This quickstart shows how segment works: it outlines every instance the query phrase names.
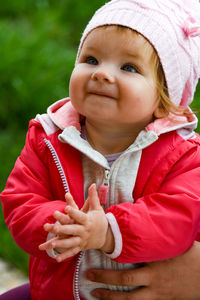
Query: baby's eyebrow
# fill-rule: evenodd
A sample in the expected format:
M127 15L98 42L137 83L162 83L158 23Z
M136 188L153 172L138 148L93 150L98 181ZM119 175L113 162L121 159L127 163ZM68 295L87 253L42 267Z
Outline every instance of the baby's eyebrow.
M83 48L84 52L85 50L88 51L94 51L92 52L100 51L97 47L91 46L85 46L87 47Z
M141 53L135 52L131 53L133 52L124 52L125 55L131 58L137 59L141 59L142 58L140 54Z
M124 55L129 57L132 58L142 58L141 54L138 51L132 52L124 50L124 54L123 52ZM96 52L100 52L103 50L98 48L99 47L91 46L87 46L82 50L87 51Z

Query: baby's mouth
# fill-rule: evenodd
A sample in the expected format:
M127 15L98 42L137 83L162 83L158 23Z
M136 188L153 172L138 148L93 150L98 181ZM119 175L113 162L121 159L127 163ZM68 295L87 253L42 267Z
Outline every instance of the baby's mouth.
M103 97L110 98L114 99L114 97L110 92L101 90L89 90L88 93L90 95L94 95Z

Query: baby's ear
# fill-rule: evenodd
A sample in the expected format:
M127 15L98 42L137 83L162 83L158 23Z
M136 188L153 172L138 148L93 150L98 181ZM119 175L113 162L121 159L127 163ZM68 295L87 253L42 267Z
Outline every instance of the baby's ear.
M157 119L159 119L167 117L169 113L163 108L162 108L158 106L155 110L154 113L154 117Z

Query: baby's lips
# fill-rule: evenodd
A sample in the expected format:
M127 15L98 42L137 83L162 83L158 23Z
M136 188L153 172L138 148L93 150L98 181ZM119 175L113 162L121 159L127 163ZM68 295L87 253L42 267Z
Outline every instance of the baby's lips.
M98 95L101 96L110 98L115 99L116 99L118 95L117 96L117 91L114 89L116 89L113 85L112 87L110 86L106 86L106 85L101 87L93 86L88 86L88 91L87 89L88 94Z

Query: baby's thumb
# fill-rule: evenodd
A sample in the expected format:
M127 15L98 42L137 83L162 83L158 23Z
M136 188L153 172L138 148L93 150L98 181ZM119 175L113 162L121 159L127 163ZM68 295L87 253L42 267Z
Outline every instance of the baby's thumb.
M81 209L82 212L87 213L89 210L89 204L88 197L84 203L83 207Z
M96 186L96 184L93 184L89 187L88 192L88 197L87 201L89 202L89 206L90 210L95 210L99 208L100 207L101 207L97 191Z

